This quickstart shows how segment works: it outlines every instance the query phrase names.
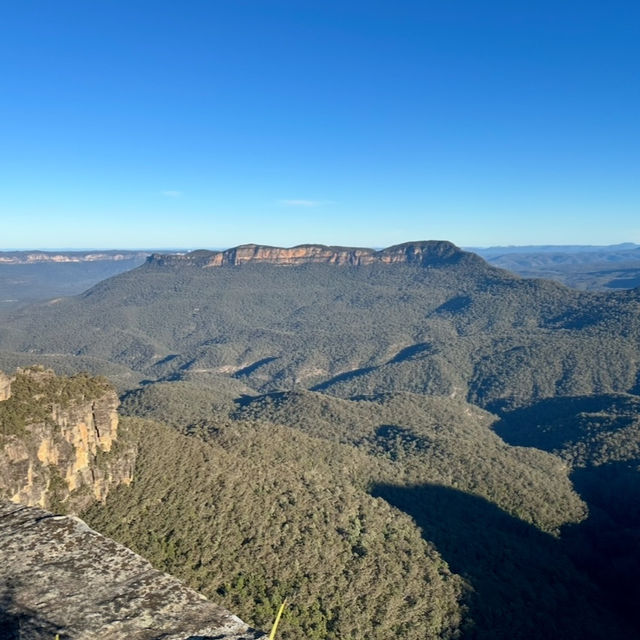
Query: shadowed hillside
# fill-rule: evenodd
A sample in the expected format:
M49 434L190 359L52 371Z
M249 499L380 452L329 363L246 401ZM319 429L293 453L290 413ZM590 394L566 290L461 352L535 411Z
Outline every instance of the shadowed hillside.
M602 607L603 598L578 571L566 555L561 542L506 514L490 502L447 487L428 485L409 487L381 485L373 488L373 495L382 498L413 517L427 539L433 542L453 570L466 578L474 589L470 598L470 616L475 622L464 634L464 638L482 639L575 638L626 638L630 632Z
M640 397L629 395L601 395L595 396L550 399L507 414L495 426L496 431L509 442L553 452L566 460L571 467L571 478L576 490L588 505L589 518L578 526L568 526L563 534L570 552L576 560L608 594L610 604L637 625L636 606L640 593L637 582L640 561Z
M387 394L375 397L361 397L355 400L345 400L310 392L294 392L241 400L241 407L232 416L242 419L259 419L285 425L317 437L353 445L370 455L390 462L394 469L392 476L396 482L411 485L429 482L450 486L487 498L507 511L548 531L554 531L567 522L581 520L585 515L584 506L577 498L567 478L567 467L559 460L534 449L508 446L490 430L490 425L496 417L461 400L405 394Z
M423 531L423 535L469 583L472 590L465 593L464 604L470 608L463 618L464 637L535 637L541 627L549 637L615 637L618 628L622 638L626 633L609 609L612 604L574 565L565 542L544 533L540 529L557 530L561 525L584 518L584 509L567 480L568 466L540 451L507 446L489 430L494 417L459 400L402 394L346 400L311 392L293 392L254 397L245 396L229 404L226 390L207 389L194 382L175 382L148 386L125 397L123 410L150 416L164 415L185 432L200 433L229 452L246 451L246 438L255 439L259 432L265 456L274 447L281 459L288 459L286 452L293 442L298 462L330 460L334 483L346 472L351 481L411 515ZM364 553L367 546L354 545L353 552ZM301 491L294 479L290 490ZM307 441L314 453L308 453L303 443ZM294 498L298 505L307 499Z

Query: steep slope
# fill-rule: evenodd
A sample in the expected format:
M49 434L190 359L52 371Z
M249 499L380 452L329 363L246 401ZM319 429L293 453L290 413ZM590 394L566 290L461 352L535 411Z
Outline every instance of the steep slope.
M306 263L287 266L253 258L238 261L239 250L225 267L225 253L198 252L185 256L153 257L142 267L103 282L81 296L51 305L35 306L13 316L0 330L0 349L32 354L33 359L51 353L90 356L136 369L149 379L172 378L186 374L211 373L233 376L259 392L307 387L346 397L395 390L422 393L455 394L486 407L522 405L533 399L562 395L637 390L640 355L640 304L638 291L604 294L576 292L550 282L518 279L447 243L409 243L377 253L370 250L345 250L348 255L362 251L372 264L333 264L343 250L323 248L319 253L329 251L329 264ZM260 247L251 247L250 255L260 255ZM209 266L212 261L221 260L221 266Z

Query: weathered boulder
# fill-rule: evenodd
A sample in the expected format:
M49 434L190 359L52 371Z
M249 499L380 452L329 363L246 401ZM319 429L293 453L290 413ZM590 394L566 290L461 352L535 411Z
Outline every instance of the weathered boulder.
M57 633L61 639L86 640L247 640L264 637L263 633L251 629L237 617L185 586L175 578L156 570L144 559L125 547L97 533L76 517L54 515L44 510L2 501L0 505L0 637L6 640L53 640Z

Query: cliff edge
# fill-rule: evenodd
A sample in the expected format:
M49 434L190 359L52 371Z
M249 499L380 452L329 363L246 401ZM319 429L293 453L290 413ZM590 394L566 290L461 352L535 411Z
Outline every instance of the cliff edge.
M49 370L37 366L18 370L12 378L0 373L0 497L22 504L66 511L80 510L95 500L103 500L114 485L131 483L136 452L118 440L118 397L106 380L81 374L70 377L59 377Z
M149 563L129 549L95 532L78 518L54 515L41 509L0 501L0 637L6 640L53 640L57 633L61 639L88 640L250 640L265 636L251 629L237 617L185 586L178 580L153 568Z

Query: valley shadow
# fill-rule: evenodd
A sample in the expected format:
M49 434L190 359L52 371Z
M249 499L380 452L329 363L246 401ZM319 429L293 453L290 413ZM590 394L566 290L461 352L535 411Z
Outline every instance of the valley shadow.
M381 498L411 516L422 530L424 539L434 545L452 571L464 577L472 589L466 596L469 623L463 633L464 640L545 638L550 639L622 638L627 636L598 601L597 593L569 559L559 540L510 515L485 499L439 485L398 486L380 483L371 489L372 496Z
M628 443L628 460L607 460L608 456L624 457L624 441L612 440L609 448L594 439L595 435L615 437L616 432L626 428L637 419L638 401L633 396L610 394L548 399L528 407L508 412L492 428L503 440L512 445L534 447L551 453L580 442L585 446L586 457L584 462L572 470L569 477L576 491L588 506L588 518L580 523L562 527L562 540L566 553L600 590L606 605L628 624L636 628L631 637L640 637L640 620L636 611L640 596L640 522L640 458L633 457L636 452L633 442ZM589 454L589 443L594 441L596 448Z
M391 359L386 364L394 364L403 362L407 360L413 359L421 355L426 355L432 351L433 347L430 343L417 343L401 350Z
M266 357L255 362L235 372L231 377L235 378L239 378L249 376L259 368L274 361L278 359L275 355L270 357Z
M463 312L471 306L472 300L470 296L464 295L460 295L452 298L435 309L435 314L442 314L446 313L455 315Z
M640 572L640 459L619 462L613 462L594 467L576 469L570 476L576 490L589 507L589 518L576 525L570 525L563 528L562 537L569 552L577 565L582 567L607 596L609 605L635 627L636 637L640 637L640 621L637 614L637 607L640 600L640 583L638 579Z
M350 380L360 376L365 375L375 370L376 367L366 367L350 371L341 373L329 379L310 388L311 391L323 391L330 387L334 384Z
M629 289L636 288L640 286L640 275L634 277L616 278L607 283L607 287L613 289Z
M270 398L274 400L280 400L286 396L288 392L273 392L271 393L256 395L251 395L244 393L233 399L234 405L238 408L243 408L247 407L253 403L258 402L266 398Z
M370 442L372 446L376 448L379 454L388 456L392 460L397 460L408 452L415 453L427 450L430 445L428 440L418 435L410 429L398 425L390 424L382 424L375 429L374 435Z
M581 438L583 434L580 421L576 419L580 414L612 414L614 418L607 421L605 428L609 432L621 429L630 424L637 409L634 398L620 394L603 394L599 395L561 397L544 399L529 406L507 411L501 410L497 405L487 408L492 412L501 414L500 419L492 427L493 431L509 444L515 446L533 447L550 452L561 448L567 443Z

